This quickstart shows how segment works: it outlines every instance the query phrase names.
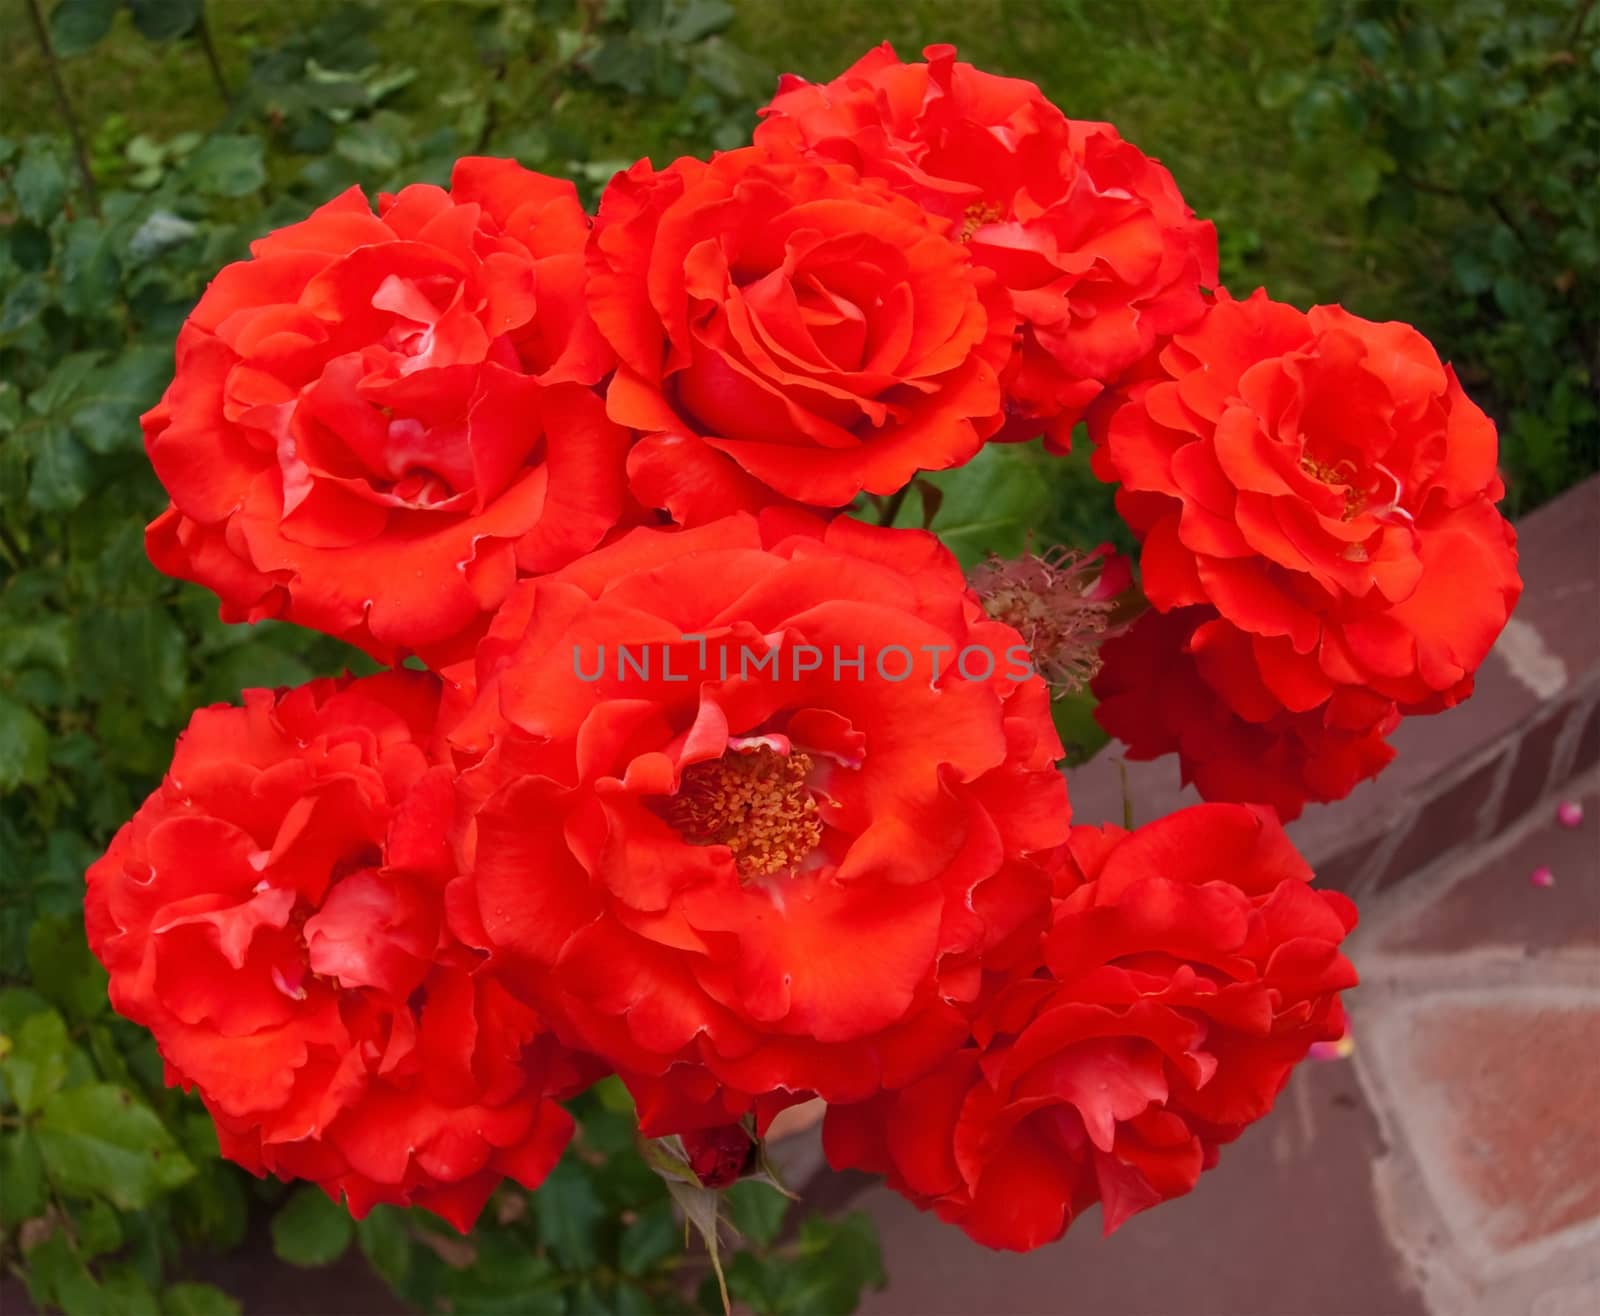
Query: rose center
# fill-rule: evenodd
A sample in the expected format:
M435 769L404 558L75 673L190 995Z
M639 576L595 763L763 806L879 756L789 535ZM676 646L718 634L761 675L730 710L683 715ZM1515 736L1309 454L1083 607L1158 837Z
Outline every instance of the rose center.
M1320 462L1304 454L1299 461L1300 470L1309 477L1327 486L1344 486L1346 506L1342 517L1348 522L1361 512L1368 500L1368 491L1355 486L1358 475L1355 463L1346 458L1335 463Z
M968 206L964 213L962 227L959 234L959 240L964 243L970 240L977 230L1003 218L1004 212L997 204L986 202L979 202Z
M794 871L822 840L822 823L806 780L813 764L809 756L796 750L784 755L765 745L731 751L719 759L693 764L682 772L679 790L667 805L666 818L692 845L725 845L731 850L742 880L751 880Z

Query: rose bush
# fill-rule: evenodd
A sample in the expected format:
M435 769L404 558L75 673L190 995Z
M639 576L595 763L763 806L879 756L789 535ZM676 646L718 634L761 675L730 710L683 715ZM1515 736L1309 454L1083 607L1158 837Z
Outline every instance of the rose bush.
M1504 490L1496 470L1496 431L1422 336L1409 326L1367 322L1335 306L1300 312L1258 293L1241 302L1221 293L1201 324L1176 336L1123 392L1102 402L1093 420L1096 471L1119 484L1119 509L1142 540L1142 588L1155 609L1197 609L1186 635L1144 670L1191 672L1208 690L1192 719L1169 700L1144 701L1127 671L1104 670L1102 722L1140 758L1178 749L1187 774L1229 799L1256 799L1262 758L1241 762L1234 750L1275 745L1283 735L1312 746L1308 757L1290 743L1267 753L1308 763L1278 792L1287 817L1306 799L1336 799L1352 785L1354 760L1325 761L1322 753L1356 732L1363 776L1387 760L1373 744L1401 714L1435 712L1461 701L1520 595L1514 532L1494 506ZM1185 631L1149 623L1137 644Z
M146 536L157 566L215 590L227 621L284 620L352 642L395 671L266 691L196 713L164 780L88 872L86 931L118 1010L153 1033L170 1082L200 1095L225 1155L256 1173L311 1180L356 1214L415 1204L469 1229L502 1178L549 1187L533 1210L556 1224L605 1212L642 1249L663 1223L576 1189L591 1154L562 1104L605 1075L589 1102L652 1144L641 1152L716 1252L718 1192L767 1171L761 1141L784 1108L821 1097L829 1159L874 1174L992 1248L1037 1248L1098 1202L1106 1228L1193 1187L1223 1146L1265 1113L1309 1045L1340 1036L1350 902L1315 890L1280 821L1382 769L1397 719L1459 703L1521 591L1490 423L1415 329L1218 289L1215 230L1189 211L1168 172L1104 124L1069 120L1032 85L981 73L939 45L907 65L885 45L824 86L785 79L751 146L614 175L591 223L570 185L491 158L459 160L449 186L339 196L222 271L183 325L174 382L143 421L147 453L172 502ZM1141 589L1110 543L962 567L901 496L915 480L922 519L978 555L997 524L1013 549L1032 534L993 506L1052 466L1087 413L1098 474L1140 545ZM1139 828L1072 827L1057 724L1081 735L1091 676L1099 720L1141 758L1170 752L1209 803ZM1043 449L982 447L1045 434ZM548 1255L524 1248L536 1288Z
M352 681L320 681L283 694L246 691L244 706L201 709L180 740L167 778L89 870L85 912L90 946L108 970L114 1008L153 1032L172 1082L197 1091L214 1119L223 1153L254 1172L315 1180L359 1217L379 1202L423 1206L466 1231L504 1176L534 1188L560 1155L573 1123L554 1097L570 1095L594 1074L558 1048L533 1009L482 968L482 957L449 935L445 911L458 871L451 844L456 827L452 773L429 755L439 700L438 681L426 675L393 673Z
M958 61L951 45L929 46L923 63L903 63L886 42L826 85L785 76L754 137L759 145L794 145L821 159L843 161L945 220L979 266L992 270L1010 294L1021 326L1004 374L1006 426L999 437L1026 439L1045 432L1052 446L1064 450L1083 410L1163 338L1198 321L1204 309L1201 291L1218 281L1215 227L1193 216L1167 169L1124 140L1110 124L1069 119L1030 82L990 74Z
M642 435L629 457L629 476L638 499L688 525L783 498L825 507L842 507L862 492L892 495L920 469L941 470L967 461L1002 421L998 380L1014 327L1009 300L990 273L976 266L942 221L843 164L807 161L790 151L751 147L723 153L708 163L684 158L658 172L645 160L613 179L602 196L589 252L591 314L619 360L606 394L608 415Z
M225 621L283 618L346 639L386 662L412 651L467 645L519 575L560 565L597 544L623 513L625 432L608 421L591 387L611 369L612 358L584 309L582 253L589 226L572 185L500 160L469 158L456 163L450 191L418 184L381 199L376 216L356 188L252 246L252 259L227 266L209 286L179 335L175 381L144 421L147 452L173 503L147 532L149 555L159 568L217 591Z
M1310 889L1311 873L1270 813L1232 805L1201 805L1181 811L1132 832L1113 826L1075 828L1066 850L1040 972L1000 987L974 1022L972 1042L905 1090L828 1110L824 1141L832 1165L885 1174L891 1187L992 1247L1028 1250L1059 1237L1076 1215L1099 1201L1108 1234L1134 1213L1189 1191L1225 1144L1268 1111L1292 1068L1313 1042L1342 1036L1343 1018L1337 994L1356 981L1338 946L1356 921L1352 904L1340 894Z
M772 512L681 532L638 530L567 569L517 587L480 648L475 672L456 672L467 707L449 735L477 809L469 901L451 906L456 933L512 973L571 1043L606 1059L633 1087L644 1131L663 1135L770 1113L806 1095L855 1100L912 1077L965 1031L958 1003L973 999L985 968L1005 968L1037 941L1048 915L1049 874L1034 857L1065 840L1069 806L1044 690L1015 631L984 616L950 556L931 535Z

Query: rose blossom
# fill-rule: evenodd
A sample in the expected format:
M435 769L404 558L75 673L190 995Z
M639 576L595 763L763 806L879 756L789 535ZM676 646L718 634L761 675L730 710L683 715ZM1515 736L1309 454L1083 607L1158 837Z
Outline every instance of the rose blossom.
M993 270L1010 295L1022 325L1003 379L1008 419L1002 438L1028 439L1044 431L1053 447L1064 450L1084 408L1167 335L1194 323L1204 311L1201 289L1217 283L1217 239L1212 223L1194 218L1167 169L1126 142L1110 124L1069 119L1030 82L990 74L956 60L954 47L934 44L924 51L927 63L902 63L886 42L829 83L816 85L786 75L756 132L757 144L797 146L818 158L843 161L944 219L978 265Z
M1270 814L1239 805L1201 805L1128 832L1115 826L1074 828L1039 974L1014 977L993 994L977 1017L971 1042L912 1085L862 1103L828 1107L823 1138L831 1165L885 1174L890 1186L990 1247L1029 1250L1058 1238L1076 1216L1098 1200L1107 1233L1138 1211L1191 1190L1223 1145L1268 1111L1291 1070L1314 1042L1340 1037L1344 1020L1336 993L1356 981L1338 947L1356 919L1344 896L1309 888L1310 872Z
M1504 489L1496 472L1496 431L1421 335L1407 325L1370 323L1334 306L1303 313L1258 294L1241 303L1222 293L1200 326L1179 334L1119 397L1105 400L1092 419L1097 473L1120 483L1119 507L1143 542L1140 560L1144 593L1160 612L1191 609L1188 627L1147 627L1139 645L1164 635L1181 644L1141 665L1160 681L1172 670L1189 671L1211 690L1195 708L1226 706L1238 724L1230 738L1259 764L1281 753L1270 746L1281 732L1310 733L1306 750L1283 748L1311 798L1337 798L1326 783L1345 775L1330 763L1319 785L1316 727L1382 738L1395 714L1436 712L1461 700L1520 595L1514 532L1494 506ZM1139 690L1108 661L1097 690L1127 697L1126 716L1108 709L1101 719L1142 758L1176 737L1186 774L1230 797L1252 768L1218 766L1237 755L1169 702L1169 729L1158 735ZM1368 747L1359 754L1374 772L1384 753Z
M1065 839L1069 806L1043 682L1007 664L1021 637L983 614L952 557L931 535L773 511L677 532L638 529L568 569L518 587L480 648L475 671L452 671L467 709L451 735L468 794L478 800L471 901L452 905L452 925L527 990L571 1044L596 1052L631 1084L645 1132L656 1135L768 1116L806 1094L851 1100L913 1076L965 1035L958 1003L976 991L981 971L1030 954L1048 917L1049 873L1032 857ZM593 680L595 651L623 645L652 655L646 676L611 663ZM740 676L748 655L773 663L770 674ZM863 662L862 673L833 671L834 661Z
M708 163L684 158L657 172L646 160L613 179L602 198L589 252L590 312L620 360L606 395L609 415L643 435L628 459L632 486L639 499L688 525L782 498L828 507L844 506L860 493L892 494L920 469L941 470L967 461L1000 423L998 373L1008 350L1014 320L1005 293L933 216L844 165L802 160L793 153L752 147L720 154Z
M428 756L440 694L434 677L390 672L363 680L319 681L285 693L246 691L243 706L201 709L180 739L167 777L88 872L86 915L89 944L109 972L113 1007L154 1034L171 1082L198 1091L215 1121L222 1153L253 1172L311 1179L361 1217L377 1202L426 1207L465 1231L505 1175L534 1188L562 1153L573 1121L552 1099L580 1086L578 1069L544 1030L536 1013L481 968L482 957L450 937L446 925L447 888L458 873L450 841L457 825L451 771Z
M594 546L622 514L625 433L607 420L593 390L613 361L584 309L582 252L589 225L570 183L529 172L511 161L469 158L457 162L449 191L420 184L381 198L376 216L353 188L299 222L253 243L251 259L227 266L212 283L178 336L176 378L144 422L147 452L173 503L148 529L148 551L159 569L215 590L228 622L278 617L347 639L387 662L412 651L467 644L519 575L555 567Z

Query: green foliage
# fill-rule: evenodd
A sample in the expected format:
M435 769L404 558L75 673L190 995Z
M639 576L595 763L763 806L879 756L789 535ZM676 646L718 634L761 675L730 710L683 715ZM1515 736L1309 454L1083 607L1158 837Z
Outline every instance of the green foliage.
M207 1316L239 1310L224 1292L186 1279L182 1257L236 1248L260 1219L286 1264L324 1266L355 1247L419 1311L631 1314L721 1307L703 1252L684 1253L682 1209L637 1154L627 1094L608 1083L580 1102L580 1139L536 1195L506 1185L466 1240L427 1214L381 1207L355 1223L316 1190L257 1184L219 1157L214 1130L196 1100L168 1088L150 1036L111 1013L80 922L84 871L156 783L189 711L253 685L293 684L365 662L338 644L294 628L222 626L206 593L162 579L144 559L141 530L164 503L143 455L138 422L170 377L174 334L209 279L256 236L344 190L444 181L458 155L489 151L574 178L589 203L618 167L743 143L780 66L822 79L887 35L908 55L930 40L955 40L978 63L1035 80L1074 116L1108 118L1173 168L1192 204L1220 223L1225 280L1299 301L1347 299L1358 312L1414 318L1456 358L1466 384L1504 420L1515 494L1526 506L1594 467L1596 14L1555 0L1331 1L1319 33L1307 7L1141 0L925 0L890 11L840 0L440 0L421 6L291 0L39 0L83 150L74 144L20 0L0 0L0 23L17 36L0 59L0 644L0 1264L19 1272L41 1309ZM1064 459L1035 444L989 448L966 471L928 476L897 508L897 523L937 528L966 561L1062 541L1087 545L1120 533L1082 442ZM883 1272L866 1218L807 1219L769 1186L746 1182L728 1194L722 1249L731 1296L758 1313L848 1311ZM1063 740L1092 753L1088 705L1058 701Z
M756 1311L779 1316L810 1316L814 1313L851 1310L862 1287L880 1286L885 1282L878 1245L872 1223L865 1213L855 1211L837 1221L814 1216L805 1222L795 1243L765 1256L749 1250L735 1256L728 1270L728 1285L732 1297ZM717 1310L705 1301L708 1294L702 1288L702 1308Z
M920 476L894 517L893 525L933 529L967 569L989 556L1014 557L1028 551L1041 552L1060 542L1088 547L1109 540L1126 551L1132 548L1127 532L1114 513L1110 488L1098 482L1088 470L1088 442L1081 430L1070 455L1051 455L1038 440L1024 444L989 444L962 468Z
M1544 500L1600 466L1600 410L1595 403L1600 352L1600 158L1600 10L1573 0L1460 0L1446 7L1413 0L1328 0L1317 32L1319 61L1263 90L1268 101L1290 103L1295 133L1320 156L1331 133L1356 132L1361 144L1345 165L1366 206L1366 256L1401 272L1390 311L1425 323L1461 373L1464 386L1499 419L1513 512Z
M127 1090L111 1084L94 1083L51 1094L44 1102L33 1127L51 1185L67 1195L87 1196L102 1192L115 1206L136 1210L193 1177L194 1168L156 1115Z
M617 1083L584 1101L582 1138L536 1195L507 1185L466 1240L429 1214L380 1206L358 1222L316 1188L257 1184L220 1157L212 1124L196 1100L168 1088L150 1035L110 1013L104 972L87 949L81 913L84 871L157 782L190 711L251 686L289 684L370 664L344 646L292 627L221 625L209 594L162 579L144 558L142 530L164 501L142 452L139 421L170 379L174 334L209 279L256 236L354 184L372 191L445 178L457 155L492 150L574 178L589 197L644 145L666 155L742 139L773 75L722 37L733 12L716 0L465 0L436 6L450 18L439 45L394 58L397 24L374 2L318 6L311 24L286 4L203 7L199 0L60 0L45 8L55 57L78 106L93 195L54 101L6 104L0 139L0 907L0 1264L20 1273L36 1306L77 1316L237 1316L237 1300L185 1277L183 1257L237 1248L258 1219L285 1265L326 1267L356 1246L376 1272L420 1310L471 1313L637 1313L688 1310L706 1261L685 1254L683 1225L662 1182L637 1156L631 1102ZM783 1200L758 1184L735 1195L733 1213L756 1257L772 1257ZM172 119L146 112L149 86L188 88ZM32 68L0 70L9 86L49 88L36 50ZM121 78L115 112L84 116L80 107ZM26 33L20 0L0 0L0 22ZM842 1311L854 1306L865 1271L839 1290Z
M279 1258L296 1266L313 1267L331 1264L343 1254L353 1238L354 1227L348 1212L319 1189L303 1185L293 1191L286 1202L272 1218L271 1229L274 1251Z

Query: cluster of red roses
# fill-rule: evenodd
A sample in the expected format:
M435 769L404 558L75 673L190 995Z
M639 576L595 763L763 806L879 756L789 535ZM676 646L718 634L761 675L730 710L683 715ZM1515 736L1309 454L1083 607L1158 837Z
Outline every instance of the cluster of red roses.
M627 1082L646 1136L689 1135L721 1176L739 1171L725 1134L820 1095L833 1164L869 1169L992 1247L1037 1247L1097 1200L1107 1223L1191 1188L1220 1145L1262 1114L1311 1042L1340 1035L1350 903L1315 889L1277 819L1378 769L1395 718L1460 700L1518 593L1510 531L1496 513L1495 433L1415 331L1216 291L1215 232L1189 212L1168 173L1102 124L1068 120L1030 84L979 73L942 46L905 65L885 46L824 87L786 79L749 148L618 174L590 221L570 185L498 159L461 160L448 190L417 185L370 205L353 189L220 272L182 330L174 383L145 421L147 450L173 502L147 536L157 566L217 591L225 620L285 619L347 639L396 670L272 693L196 713L164 782L88 874L88 932L120 1012L154 1030L172 1081L200 1091L231 1159L318 1182L360 1214L376 1202L416 1203L467 1229L501 1178L537 1185L572 1129L560 1102L608 1072ZM1085 415L1142 553L1149 614L1104 648L1101 714L1137 755L1177 751L1211 802L1138 829L1072 827L1046 684L1007 661L1024 637L986 609L934 535L853 520L851 503L969 460L983 443L1044 436L1058 449Z

